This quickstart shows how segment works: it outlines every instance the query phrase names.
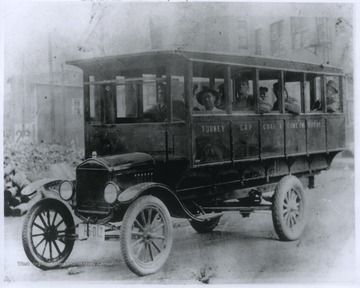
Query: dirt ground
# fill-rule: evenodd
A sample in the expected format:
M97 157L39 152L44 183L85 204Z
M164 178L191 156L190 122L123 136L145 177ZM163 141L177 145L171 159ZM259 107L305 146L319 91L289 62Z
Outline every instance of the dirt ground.
M131 284L203 284L200 274L206 275L209 284L292 283L317 283L321 284L348 283L355 283L356 260L355 253L355 241L354 188L355 176L353 168L353 159L337 158L330 170L321 173L316 179L317 189L305 190L309 206L308 224L300 240L289 242L279 241L272 224L271 213L267 211L251 214L249 218L242 218L237 212L227 213L221 218L219 225L214 232L207 234L197 234L186 220L174 220L174 240L171 254L167 262L158 273L144 277L138 277L127 268L121 257L119 243L115 241L98 242L94 241L80 241L76 242L72 253L63 268L49 271L40 270L30 264L23 250L21 242L21 228L24 217L8 217L4 219L5 272L5 284L14 284L26 282L32 286L45 281L45 285L59 283L69 285L79 284L89 280L91 284L114 284L118 285Z

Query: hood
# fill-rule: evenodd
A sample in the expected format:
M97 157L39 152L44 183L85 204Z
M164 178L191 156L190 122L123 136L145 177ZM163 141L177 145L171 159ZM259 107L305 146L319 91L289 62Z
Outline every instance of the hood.
M144 153L126 153L128 154L123 154L111 156L102 157L94 158L90 158L86 160L77 166L77 169L100 169L107 170L110 172L112 172L129 169L137 167L142 167L146 166L148 168L155 166L155 162L152 156L148 154Z

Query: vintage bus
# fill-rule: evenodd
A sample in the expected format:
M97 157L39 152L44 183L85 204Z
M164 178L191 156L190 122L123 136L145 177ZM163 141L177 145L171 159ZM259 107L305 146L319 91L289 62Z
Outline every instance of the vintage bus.
M172 228L171 217L188 219L192 227L199 233L210 232L215 228L224 212L235 211L246 217L259 210L269 210L272 214L274 228L280 240L294 240L300 237L306 223L307 206L304 188L315 188L315 175L329 168L334 157L345 148L344 84L342 69L334 67L268 58L189 51L153 51L140 53L68 62L82 69L84 82L85 161L76 167L76 179L61 179L44 184L46 197L34 205L27 214L23 228L23 245L28 258L41 269L56 268L66 260L71 253L75 240L93 238L104 240L115 237L119 239L123 259L130 270L139 275L146 275L158 271L168 258L172 244ZM73 212L78 220L74 220Z

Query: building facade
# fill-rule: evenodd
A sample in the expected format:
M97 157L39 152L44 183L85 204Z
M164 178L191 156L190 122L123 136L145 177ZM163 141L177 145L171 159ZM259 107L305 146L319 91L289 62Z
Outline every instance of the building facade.
M331 4L320 6L289 4L283 6L279 4L213 3L159 3L155 5L149 2L116 4L108 2L104 5L94 5L91 20L82 39L78 39L78 47L73 47L77 54L61 58L63 63L68 59L86 58L154 50L190 50L262 56L342 67L346 75L348 129L352 135L353 119L353 92L352 85L353 73L352 42L353 32L351 19L342 16L336 4ZM14 136L26 134L23 127L30 126L36 142L44 142L64 144L75 143L80 146L83 142L82 121L82 73L79 69L65 65L63 72L59 66L54 68L52 80L48 74L24 75L7 79L9 90L5 106L10 108L5 110L5 129L17 126ZM57 49L61 49L61 43L57 43ZM313 13L316 9L323 12ZM68 46L62 49L69 50Z

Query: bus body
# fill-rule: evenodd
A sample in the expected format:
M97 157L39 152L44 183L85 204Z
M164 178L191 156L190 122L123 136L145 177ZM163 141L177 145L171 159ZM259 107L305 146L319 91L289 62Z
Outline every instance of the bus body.
M154 51L142 53L106 57L68 62L84 70L85 161L76 168L76 180L59 182L59 200L50 197L39 202L29 213L24 225L24 248L29 258L43 269L55 267L66 260L71 251L74 240L81 238L105 238L101 231L106 226L119 230L122 254L127 265L135 274L144 275L156 272L165 262L170 250L172 239L170 217L187 218L194 229L200 233L212 231L225 211L238 211L245 217L258 210L271 210L275 229L281 240L293 240L300 237L306 222L306 202L303 188L314 188L315 174L329 168L334 157L345 148L344 82L342 70L334 67L267 58L187 51ZM39 213L44 210L62 216L66 225L66 234L58 237L53 224L49 226L46 240L55 243L60 239L66 244L57 249L57 257L40 255L30 235ZM216 91L215 111L199 106L199 92L207 90ZM237 97L251 97L251 105L245 109L237 109L235 104ZM260 89L267 91L266 100L271 109L265 112L261 110ZM66 205L70 205L83 224L74 225ZM297 114L287 110L289 97L299 106ZM337 93L334 100L326 95L330 83ZM247 93L241 92L240 83L247 83ZM118 227L108 225L111 221L120 223ZM276 94L273 88L277 85L281 88ZM329 107L336 100L336 110ZM60 208L55 208L54 200Z

